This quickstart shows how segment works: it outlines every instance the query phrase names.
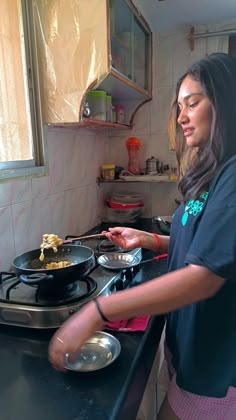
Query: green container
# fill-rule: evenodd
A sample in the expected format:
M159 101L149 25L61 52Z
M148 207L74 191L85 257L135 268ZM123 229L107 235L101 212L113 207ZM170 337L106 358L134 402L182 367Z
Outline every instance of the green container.
M91 110L91 117L99 120L106 121L106 96L107 96L105 91L95 90L88 92L86 102L88 102L90 110Z
M106 121L111 122L112 120L112 97L110 95L106 95Z

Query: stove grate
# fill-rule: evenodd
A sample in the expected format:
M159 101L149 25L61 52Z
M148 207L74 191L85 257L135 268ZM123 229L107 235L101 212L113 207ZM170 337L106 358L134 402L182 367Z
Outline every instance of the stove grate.
M38 307L53 306L55 307L70 303L78 302L86 298L87 298L95 292L97 288L97 284L95 280L88 276L79 280L79 281L72 283L71 293L65 294L69 290L66 291L62 290L57 294L48 294L48 290L43 289L39 285L31 286L26 285L22 282L16 277L15 273L0 272L0 285L6 285L4 292L0 298L0 302L6 303L8 302L12 304L21 305L21 304ZM33 291L33 296L34 297L30 296L29 302L22 302L22 300L15 299L12 295L17 288L17 286L21 287ZM8 286L7 284L7 280L11 280Z

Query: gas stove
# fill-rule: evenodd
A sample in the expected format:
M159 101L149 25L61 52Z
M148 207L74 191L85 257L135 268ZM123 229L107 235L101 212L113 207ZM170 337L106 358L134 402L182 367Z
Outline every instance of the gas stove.
M135 275L139 268L138 266L117 271L109 270L100 266L97 262L97 257L108 252L124 252L124 250L116 247L107 239L89 239L78 242L73 242L73 246L84 245L90 248L94 251L95 261L89 273L84 277L68 285L65 295L61 296L41 296L39 286L30 286L20 281L14 272L0 272L0 324L4 324L31 328L46 329L59 327L67 318L76 312L86 303L100 295L108 295L117 291L122 290L131 286ZM142 254L141 247L128 252L141 258ZM68 235L66 239L74 237L72 235Z

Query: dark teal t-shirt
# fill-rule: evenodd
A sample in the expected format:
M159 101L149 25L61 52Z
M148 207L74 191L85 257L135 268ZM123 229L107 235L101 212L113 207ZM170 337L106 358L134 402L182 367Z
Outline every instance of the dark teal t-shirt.
M236 157L232 157L225 164L212 182L208 192L203 193L198 200L191 200L186 204L180 205L173 218L171 231L168 266L170 272L189 264L201 265L227 280L225 284L215 296L195 304L188 305L167 315L166 342L173 356L172 362L177 374L176 379L178 386L187 391L197 394L212 397L224 397L230 385L236 388Z

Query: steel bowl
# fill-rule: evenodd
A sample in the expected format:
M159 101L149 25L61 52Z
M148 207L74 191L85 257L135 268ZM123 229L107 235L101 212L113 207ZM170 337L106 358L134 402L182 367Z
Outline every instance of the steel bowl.
M104 368L108 366L116 360L119 355L121 350L121 346L119 341L112 335L102 331L98 331L94 333L94 334L80 349L76 354L72 361L69 353L66 353L65 358L65 368L72 371L83 372L89 372L98 370Z
M101 255L98 259L98 263L105 268L113 270L119 270L132 267L137 265L141 262L140 258L134 255L127 253L120 253L116 252L118 253L109 253Z

